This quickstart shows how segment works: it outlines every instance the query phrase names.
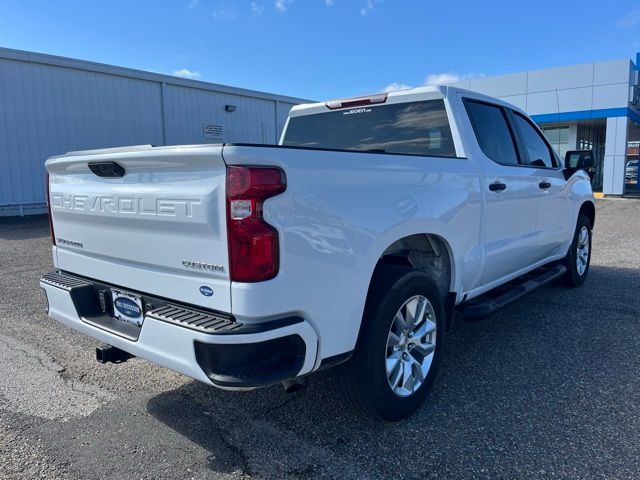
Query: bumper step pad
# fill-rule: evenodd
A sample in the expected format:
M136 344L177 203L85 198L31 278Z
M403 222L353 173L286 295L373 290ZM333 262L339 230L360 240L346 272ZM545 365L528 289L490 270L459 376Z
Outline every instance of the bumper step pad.
M151 318L195 330L205 333L219 335L227 335L254 334L268 331L302 322L304 320L299 317L287 317L271 321L253 324L240 323L232 319L196 309L170 304L146 312L145 318Z
M169 304L152 310L146 313L145 318L151 318L185 327L207 333L213 333L217 334L232 333L236 330L241 329L244 325L229 319L211 314L188 308Z
M254 324L236 322L234 318L228 315L184 305L178 305L157 297L140 293L145 305L154 307L145 310L145 320L150 318L208 334L225 335L256 334L302 322L303 318L292 316ZM42 282L69 292L71 296L79 316L86 322L132 340L136 340L140 329L105 314L100 305L98 292L114 288L127 290L126 287L115 286L84 278L60 271L55 271L45 275L41 278Z
M90 286L90 283L83 279L76 277L64 274L60 272L54 271L56 272L51 272L45 275L41 278L41 281L55 287L60 288L67 291L71 291L73 288L77 288L81 287Z

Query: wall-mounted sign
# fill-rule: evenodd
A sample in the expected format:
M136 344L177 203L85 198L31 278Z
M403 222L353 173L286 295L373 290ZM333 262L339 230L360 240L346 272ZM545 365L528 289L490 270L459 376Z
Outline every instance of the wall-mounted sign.
M203 123L203 132L204 138L211 139L221 140L223 135L223 129L222 125L217 125L209 123Z

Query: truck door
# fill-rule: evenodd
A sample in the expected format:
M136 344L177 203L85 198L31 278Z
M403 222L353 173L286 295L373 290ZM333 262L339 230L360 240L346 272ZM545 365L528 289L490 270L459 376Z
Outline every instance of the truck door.
M520 163L515 134L510 124L507 110L501 106L467 98L464 102L477 140L477 145L471 145L475 157L482 165L484 172L485 207L484 238L485 264L481 284L486 285L501 279L530 265L536 245L536 224L540 192L538 177L534 168L524 168Z
M574 206L565 187L567 183L561 170L557 158L549 144L544 137L529 119L517 112L510 111L513 126L517 132L521 151L521 161L533 170L537 179L538 194L540 199L536 225L537 245L533 252L532 262L535 263L551 257L566 253L569 242L572 238L575 225Z

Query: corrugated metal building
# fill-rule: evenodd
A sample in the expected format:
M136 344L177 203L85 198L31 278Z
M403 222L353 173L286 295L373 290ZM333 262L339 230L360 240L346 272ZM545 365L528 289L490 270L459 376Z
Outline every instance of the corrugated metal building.
M48 55L0 48L0 216L45 213L44 169L43 165L46 158L69 151L141 144L163 145L225 142L276 143L290 108L307 100L231 87L166 75Z

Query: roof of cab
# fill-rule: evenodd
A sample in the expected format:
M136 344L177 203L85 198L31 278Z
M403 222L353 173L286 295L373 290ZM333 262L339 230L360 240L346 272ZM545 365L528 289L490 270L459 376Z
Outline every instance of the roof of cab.
M376 103L371 105L372 107L385 104L442 99L461 93L467 94L473 98L499 104L514 109L523 113L521 109L501 100L476 92L452 86L442 85L444 86L426 86L409 89L393 91L387 93L387 100L383 103ZM317 103L300 104L293 107L288 115L292 117L325 112L334 111L326 106L327 102L315 102ZM355 98L364 98L376 96L381 94L373 94L369 95L363 95ZM344 100L353 100L348 98L343 99ZM343 107L346 108L355 108L353 107Z

